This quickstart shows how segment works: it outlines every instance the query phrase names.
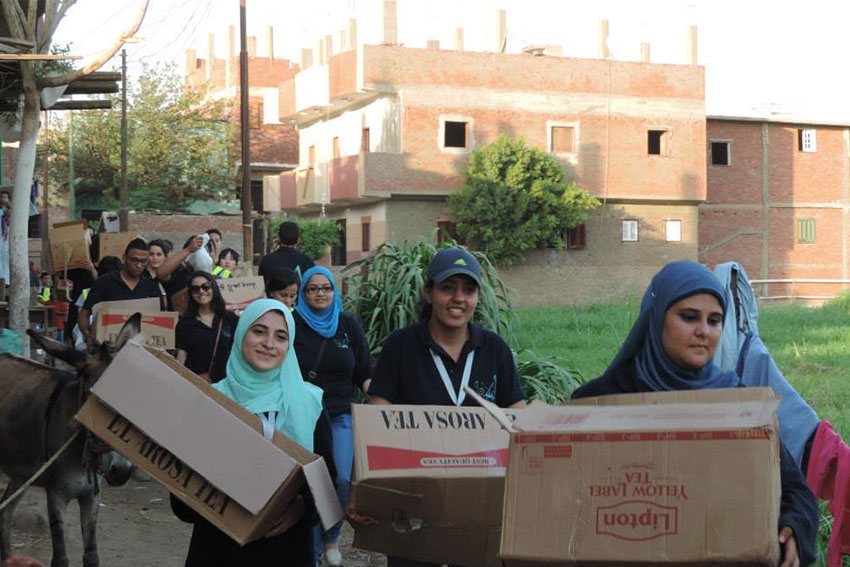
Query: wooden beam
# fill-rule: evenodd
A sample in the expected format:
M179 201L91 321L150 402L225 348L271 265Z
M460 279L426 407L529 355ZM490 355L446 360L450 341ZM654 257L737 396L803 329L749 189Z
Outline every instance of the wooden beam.
M0 61L25 61L32 60L36 61L59 60L79 60L84 57L77 55L53 54L42 54L20 53L10 54L4 53L0 53Z
M82 110L105 109L111 109L112 105L110 100L72 100L68 101L60 101L56 103L50 108L45 110Z

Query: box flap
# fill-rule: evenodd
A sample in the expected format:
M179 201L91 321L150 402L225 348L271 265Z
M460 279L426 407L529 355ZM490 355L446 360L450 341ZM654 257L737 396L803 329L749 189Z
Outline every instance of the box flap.
M106 301L95 304L92 309L93 316L100 311L106 309L124 311L135 311L139 312L148 311L160 311L160 298L145 298L141 299L118 301Z
M742 387L740 388L727 388L696 390L652 392L618 394L570 400L569 405L631 405L681 403L713 403L769 400L778 396L770 387Z
M287 478L297 464L290 456L265 439L237 416L224 408L186 379L175 379L169 366L137 344L130 342L122 349L95 385L92 392L124 416L155 441L176 455L246 509L255 514L261 510L278 488L282 479Z
M360 482L355 487L358 512L366 516L374 518L382 522L392 523L394 531L401 533L421 529L424 516L423 495L419 493L413 493L386 487ZM385 511L391 511L392 517L388 517Z
M637 431L667 431L730 430L770 426L775 418L775 412L779 402L775 397L767 400L729 403L674 403L650 405L581 406L577 405L559 406L550 406L541 402L534 402L526 412L519 413L514 423L517 429L523 431L550 431L583 432L601 431L612 432Z
M308 486L313 496L318 514L325 530L329 529L344 517L344 512L340 504L333 481L330 477L324 458L319 457L307 464L302 466Z

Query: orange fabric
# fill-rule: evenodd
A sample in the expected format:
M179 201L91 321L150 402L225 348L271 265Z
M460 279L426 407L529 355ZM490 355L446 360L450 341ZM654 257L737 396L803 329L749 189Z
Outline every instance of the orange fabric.
M815 496L820 499L829 501L828 508L833 516L833 526L828 546L827 567L842 567L842 554L850 554L850 449L827 420L822 420L818 428L811 448L807 474L807 480Z

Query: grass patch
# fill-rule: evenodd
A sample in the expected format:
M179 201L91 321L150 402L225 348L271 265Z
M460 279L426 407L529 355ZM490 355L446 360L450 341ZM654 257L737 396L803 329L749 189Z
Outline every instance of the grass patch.
M828 419L843 436L850 439L850 382L847 378L847 371L850 367L850 295L845 300L842 295L836 302L820 308L809 308L796 305L765 306L760 309L759 331L763 340L786 377L822 418ZM568 369L588 380L600 375L619 350L639 312L639 299L582 306L534 307L517 309L518 320L517 333L521 345L542 357L558 357Z

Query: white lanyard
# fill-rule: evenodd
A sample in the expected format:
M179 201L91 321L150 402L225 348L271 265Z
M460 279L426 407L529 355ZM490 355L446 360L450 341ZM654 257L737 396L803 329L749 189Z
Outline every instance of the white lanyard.
M262 425L263 429L263 435L268 441L272 441L273 436L274 432L277 413L276 411L270 411L270 412L258 414L261 420Z
M451 399L455 406L460 406L464 401L466 394L465 389L469 382L470 378L474 355L474 351L471 349L466 358L464 369L459 390L459 395L455 392L446 368L440 356L432 349L430 349L431 354L438 372Z

